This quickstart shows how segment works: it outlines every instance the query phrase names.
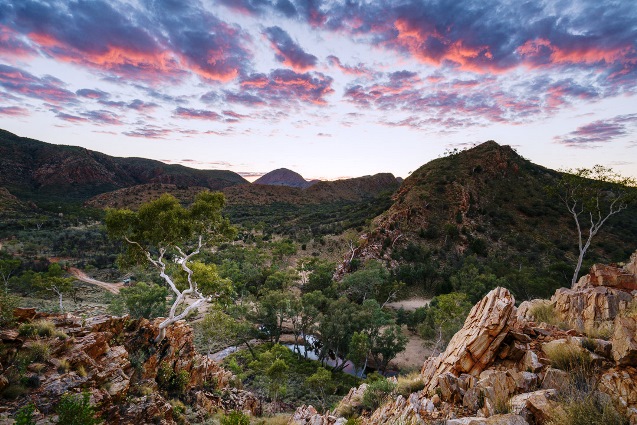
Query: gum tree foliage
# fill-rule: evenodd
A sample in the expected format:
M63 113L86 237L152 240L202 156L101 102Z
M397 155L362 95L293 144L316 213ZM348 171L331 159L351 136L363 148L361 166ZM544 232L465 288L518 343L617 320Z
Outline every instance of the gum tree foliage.
M214 268L208 268L201 273L204 280L198 280L195 271L192 267L194 257L200 253L204 247L213 245L234 238L236 231L221 213L225 203L223 194L204 191L198 194L190 207L184 209L173 195L165 194L156 200L143 204L136 212L125 209L112 209L107 211L105 223L110 237L126 241L127 250L125 256L129 262L147 262L156 270L175 295L175 299L169 311L168 317L160 324L156 343L165 337L166 328L175 322L187 316L190 311L204 303L223 296L228 290L228 281L219 278ZM178 308L186 303L188 296L195 301L186 306L182 312L178 314ZM176 270L171 265L177 265Z
M53 292L58 298L60 312L63 312L63 295L72 291L74 278L64 278L64 271L59 264L55 263L50 265L46 273L35 273L32 283L34 287L43 292Z
M4 288L5 294L8 293L9 280L15 272L19 269L21 265L21 261L19 259L7 258L2 258L0 261L0 277L4 284Z
M630 204L634 202L637 195L637 180L630 177L624 177L609 168L599 165L589 168L580 168L573 170L565 170L556 186L549 191L556 193L574 220L577 228L579 254L572 280L572 285L576 284L584 256L590 245L592 240L610 217L626 209Z

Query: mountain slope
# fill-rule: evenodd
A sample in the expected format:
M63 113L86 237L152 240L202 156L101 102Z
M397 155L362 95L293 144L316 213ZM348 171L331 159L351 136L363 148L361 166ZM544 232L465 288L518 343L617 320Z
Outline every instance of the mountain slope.
M519 299L548 294L556 287L568 285L577 252L577 239L574 222L558 199L547 194L545 188L556 183L559 173L534 164L520 156L512 148L489 141L472 149L427 163L410 175L394 195L392 207L374 220L374 230L363 238L358 253L359 261L371 258L382 259L394 270L397 278L428 293L446 292L463 286L479 286L480 279L491 282L498 278L534 282L526 287L521 283L515 289ZM637 237L637 215L633 209L612 218L600 232L586 258L589 264L595 261L620 261L635 249Z
M281 168L272 171L262 176L253 182L253 184L264 185L286 186L300 188L306 188L312 185L312 183L307 181L299 174L291 170L285 168Z
M215 190L237 184L248 182L237 174L230 171L218 170L197 170L178 165L170 165L157 161L139 158L117 158L79 147L56 145L21 137L0 129L0 185L5 187L19 198L38 201L47 200L81 201L95 195L120 188L149 183L168 183L184 186L200 186Z
M400 186L397 180L392 174L384 173L375 175L329 182L320 182L306 189L284 186L249 184L243 184L226 187L220 190L225 194L227 201L226 213L232 222L250 227L262 223L266 225L269 232L293 235L302 229L311 231L313 236L328 234L339 233L348 228L360 226L387 209L391 204L390 196ZM183 202L191 202L202 187L180 187L175 185L152 183L125 188L97 195L86 202L86 206L101 208L136 208L143 203L157 198L163 193L171 193Z

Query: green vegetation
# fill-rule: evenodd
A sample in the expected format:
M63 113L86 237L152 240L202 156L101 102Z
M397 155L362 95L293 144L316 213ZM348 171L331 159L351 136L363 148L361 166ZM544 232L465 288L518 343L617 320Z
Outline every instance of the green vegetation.
M236 374L242 381L245 388L281 405L289 405L298 406L302 404L311 404L315 406L329 406L337 401L348 392L350 388L359 385L359 379L339 371L328 371L319 361L307 360L298 354L280 345L262 344L254 348L256 359L246 350L236 352L224 359L224 365ZM331 379L327 380L328 373L331 373Z
M592 358L589 352L585 349L575 345L567 344L562 344L558 345L553 345L545 349L547 357L549 358L553 367L569 372L584 375L592 370Z
M555 412L553 416L547 423L547 425L629 425L629 419L623 416L614 408L610 399L606 395L594 392L586 394L577 393L568 395L564 397L560 406L562 408Z
M220 420L220 425L250 425L250 421L249 417L241 412L237 411L233 411L223 416Z
M189 312L205 302L208 296L220 296L231 291L230 282L221 279L216 272L216 268L212 265L199 264L192 262L193 257L199 254L204 246L233 238L237 232L221 214L225 201L223 194L219 193L201 192L190 207L186 209L172 195L163 195L158 199L142 205L137 212L126 210L108 210L105 222L110 235L114 238L126 241L126 260L132 262L148 262L158 273L176 296L167 318L160 325L160 331L156 340L161 341L165 335L166 328L176 321L185 318ZM178 315L176 311L185 301L185 295L193 295L199 299L188 306ZM167 256L175 256L180 267L173 268L167 261Z
M376 409L389 398L389 397L396 389L396 384L384 378L380 377L380 378L368 384L368 386L363 395L362 406L366 409L372 411Z
M95 407L90 404L90 394L84 391L81 395L77 394L64 394L56 408L56 412L58 413L58 424L63 425L97 425L102 423L102 421L96 418L96 414Z
M113 314L122 315L126 313L135 318L145 318L149 319L166 316L167 308L166 298L168 294L168 290L164 287L153 283L147 284L143 282L139 282L129 287L125 287L120 290L120 296L115 298L109 308Z
M35 409L35 405L32 403L28 403L17 411L14 417L15 422L14 425L34 425L36 424L35 420L33 416Z

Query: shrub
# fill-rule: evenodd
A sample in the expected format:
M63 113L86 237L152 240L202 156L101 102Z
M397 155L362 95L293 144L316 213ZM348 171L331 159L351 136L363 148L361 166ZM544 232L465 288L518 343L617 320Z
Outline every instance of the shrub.
M613 322L608 321L597 324L595 324L586 328L584 332L589 338L598 339L608 340L612 337L613 331Z
M176 373L167 362L162 362L156 376L156 381L161 388L172 394L181 395L183 394L190 380L190 374L184 370L177 372Z
M90 403L90 396L88 392L84 392L80 395L76 395L67 393L63 395L56 409L58 416L58 424L63 425L95 425L100 424L103 422L96 418L95 408Z
M35 409L35 405L32 403L28 403L28 404L19 409L16 413L14 417L15 422L14 425L34 425L36 424L35 420L33 416Z
M569 372L584 371L591 369L592 358L589 352L577 346L569 344L562 344L550 346L545 349L545 352L551 362L551 365L556 368Z
M369 384L363 395L362 403L363 407L369 410L376 410L389 396L396 388L396 384L386 379L381 379Z
M23 395L27 393L28 391L26 387L20 384L12 384L5 388L2 394L3 398L10 400L14 400Z
M18 306L18 298L10 295L4 291L0 291L0 327L12 325L15 321L13 314L14 309Z
M424 382L419 372L413 372L408 375L404 376L399 376L397 379L398 381L396 389L396 392L406 398L412 393L422 390L424 387Z
M62 374L67 373L70 369L70 364L68 360L66 359L60 359L59 364L57 368L58 373Z
M531 308L530 312L536 322L542 323L543 322L549 325L560 327L564 327L564 324L560 322L555 313L553 306L549 301L543 300L543 302L535 305Z
M32 361L37 362L44 362L49 360L50 356L50 347L48 343L44 342L34 342L29 348Z
M223 416L220 421L220 425L250 425L250 421L248 416L239 411L233 411L228 414Z
M576 392L567 395L561 403L561 409L557 409L553 417L546 425L628 425L628 419L619 414L612 404L608 396L597 393L580 393Z

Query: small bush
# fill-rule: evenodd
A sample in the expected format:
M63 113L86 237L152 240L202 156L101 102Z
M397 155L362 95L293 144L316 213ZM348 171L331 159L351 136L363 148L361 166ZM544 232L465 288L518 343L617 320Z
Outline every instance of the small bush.
M50 356L50 347L48 343L44 342L34 342L29 348L32 361L37 362L44 362L49 360Z
M396 389L396 392L406 398L412 393L422 390L424 387L424 382L419 372L413 372L408 375L404 376L399 376L397 379L398 381Z
M10 400L14 400L23 395L27 393L28 391L26 387L20 384L12 384L5 388L2 394L3 398Z
M562 409L557 410L552 418L546 425L628 425L629 422L627 418L618 413L608 398L598 393L574 393L566 397L561 404Z
M549 346L545 351L553 367L569 372L590 370L591 366L592 358L589 352L580 347L568 344Z
M35 405L32 403L28 403L28 404L19 409L16 413L14 417L15 422L14 425L34 425L36 424L35 420L33 416L35 409Z
M84 366L83 365L79 365L76 369L77 374L81 377L85 377L87 376L87 372Z
M55 324L53 322L46 320L39 320L34 323L38 336L43 337L48 337L53 336L56 332Z
M540 304L536 305L531 308L530 312L536 322L543 322L549 324L555 324L556 318L555 311L551 303L547 301Z
M233 411L228 414L223 416L220 421L220 425L250 425L249 417L241 412L237 411Z
M68 360L66 359L60 359L59 364L57 368L58 373L62 374L67 373L70 369L70 364Z
M58 416L58 424L63 425L93 425L102 424L101 420L97 419L95 409L90 403L90 396L88 392L84 392L80 395L67 393L63 395L56 409Z
M380 379L368 385L368 386L363 395L362 406L369 410L376 410L389 396L396 388L396 384L386 379Z
M607 321L587 327L584 332L589 338L598 339L608 340L612 337L613 331L613 322Z

